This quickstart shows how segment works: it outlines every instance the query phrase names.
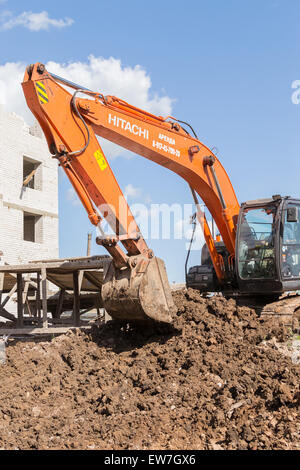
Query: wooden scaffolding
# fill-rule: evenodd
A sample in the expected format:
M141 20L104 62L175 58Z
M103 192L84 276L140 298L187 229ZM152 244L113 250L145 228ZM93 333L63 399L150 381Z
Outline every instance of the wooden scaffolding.
M80 317L82 313L81 308L86 306L85 312L92 306L97 309L103 308L101 298L101 286L111 260L110 256L94 256L90 257L35 261L20 265L6 265L0 266L0 316L14 323L12 328L0 329L0 334L46 333L59 333L66 329L66 326L62 326L61 315L64 311L70 309L70 298L72 303L72 315L68 325L74 327L83 326ZM17 305L17 318L6 309L7 303L16 295ZM58 288L58 294L49 298L47 286L48 280ZM52 319L47 314L51 313Z

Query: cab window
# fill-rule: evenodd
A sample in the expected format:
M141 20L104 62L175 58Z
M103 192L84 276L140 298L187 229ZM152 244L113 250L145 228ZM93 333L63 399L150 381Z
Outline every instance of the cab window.
M243 279L269 279L275 277L275 224L276 206L269 206L265 208L251 208L244 211L242 216L239 235L238 266L239 276Z
M300 232L299 207L294 204L289 204L287 208L284 212L284 224L283 228L282 249L282 274L283 278L295 278L300 277ZM292 207L295 208L295 214L297 220L292 221L288 221L288 208Z

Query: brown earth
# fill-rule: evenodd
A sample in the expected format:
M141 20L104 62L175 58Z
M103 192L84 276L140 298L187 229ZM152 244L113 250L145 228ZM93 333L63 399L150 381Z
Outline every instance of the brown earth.
M205 299L193 291L174 293L179 310L173 329L162 331L123 327L110 323L100 328L95 328L90 335L83 333L70 333L46 343L20 342L7 347L7 364L0 366L0 448L13 449L81 448L86 449L300 449L300 368L274 348L274 338L284 342L291 333L273 320L258 319L253 310L245 307L237 307L234 301L218 297Z

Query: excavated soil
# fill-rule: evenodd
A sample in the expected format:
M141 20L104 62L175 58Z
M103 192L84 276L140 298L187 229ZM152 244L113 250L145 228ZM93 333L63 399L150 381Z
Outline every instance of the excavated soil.
M179 310L173 328L157 331L147 328L135 329L110 323L100 328L94 328L91 334L71 332L46 343L19 342L7 347L7 364L0 366L0 448L9 449L257 449L300 449L300 366L278 351L275 345L288 339L290 332L276 321L259 319L251 308L237 307L235 301L217 297L205 299L193 291L175 293L174 297Z

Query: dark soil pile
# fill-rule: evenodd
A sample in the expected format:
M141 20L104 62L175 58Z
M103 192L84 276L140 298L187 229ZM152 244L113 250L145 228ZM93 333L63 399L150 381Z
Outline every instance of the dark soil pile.
M123 327L110 323L100 328L95 328L91 334L73 333L56 338L49 343L18 343L7 348L7 364L0 366L0 448L27 448L143 449L300 449L300 368L265 341L275 337L284 342L290 333L274 320L260 320L250 308L236 306L233 300L228 301L221 297L205 299L193 291L176 293L174 297L179 309L173 328L162 331Z

